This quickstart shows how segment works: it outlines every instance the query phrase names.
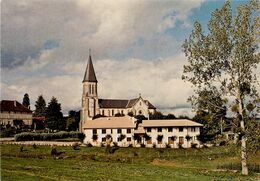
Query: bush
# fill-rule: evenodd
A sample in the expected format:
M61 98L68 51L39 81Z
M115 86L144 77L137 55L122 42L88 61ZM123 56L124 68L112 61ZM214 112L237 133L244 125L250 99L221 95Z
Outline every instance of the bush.
M144 148L145 146L145 144L141 143L141 147Z
M88 144L85 146L89 147L93 147L94 146L90 143L86 143Z
M79 150L79 144L77 143L73 143L72 147L74 151L75 150Z
M191 148L197 148L197 145L199 144L195 143L191 143Z
M171 148L170 144L166 143L165 146L166 144L166 148Z
M52 133L35 133L25 132L18 134L15 135L15 141L31 141L35 140L40 141L46 141L58 139L71 138L79 138L82 142L85 136L83 133L72 131L73 132L68 132L60 131L62 132Z

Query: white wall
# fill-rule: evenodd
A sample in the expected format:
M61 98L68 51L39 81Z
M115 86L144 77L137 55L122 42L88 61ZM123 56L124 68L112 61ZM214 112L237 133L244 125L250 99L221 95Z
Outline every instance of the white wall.
M97 129L97 133L98 139L95 141L94 142L92 138L93 134L93 129L86 129L84 130L85 136L84 142L85 144L90 143L95 146L100 146L102 142L102 139L102 138L106 138L107 135L111 135L112 137L112 142L114 142L118 143L118 146L123 146L121 147L128 146L130 143L133 144L133 133L134 129L132 128L130 129L131 133L127 133L127 129L126 128L122 128L122 133L117 133L117 129L106 129L106 133L103 134L102 131L102 129ZM119 138L121 134L125 135L125 137L122 141L118 142L118 136ZM131 138L131 142L129 142L127 141L127 137L129 137ZM105 142L103 142L103 143L107 143ZM112 132L110 131L112 130Z
M197 136L201 133L199 127L196 127L194 133L192 130L191 132L191 127L183 127L183 132L179 132L179 127L174 127L172 132L168 132L168 128L162 128L162 132L158 132L158 128L152 128L151 132L147 132L147 128L145 128L146 133L151 137L151 144L148 144L148 140L147 142L143 137L141 143L143 143L148 147L153 147L153 143L154 145L155 143L156 147L161 148L166 147L166 144L168 144L168 137L176 136L176 139L173 144L169 145L173 148L178 148L179 146L178 144L180 140L179 138L182 137L184 141L182 146L185 148L191 147L191 143L195 143L199 145L201 143L197 140ZM94 146L100 146L102 142L102 139L106 137L106 135L111 135L112 137L112 142L117 142L119 147L120 146L125 147L131 144L138 147L141 146L133 138L134 133L134 129L132 127L131 132L132 133L127 133L127 129L123 128L122 129L122 133L126 136L124 140L120 142L117 140L121 133L117 133L117 129L112 129L112 133L111 134L111 129L106 129L106 133L104 134L102 133L102 129L97 129L97 133L98 137L97 141L93 141L92 137L93 135L93 129L85 129L84 132L86 136L84 140L84 144L90 143ZM162 144L158 144L157 136L159 135L163 135ZM188 135L193 138L191 138L188 142L186 139L186 135ZM127 137L131 137L131 142L127 142Z

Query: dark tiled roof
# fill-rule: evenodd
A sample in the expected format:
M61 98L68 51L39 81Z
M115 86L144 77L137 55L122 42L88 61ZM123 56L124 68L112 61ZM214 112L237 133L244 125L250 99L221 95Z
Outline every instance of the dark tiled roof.
M31 113L32 111L24 106L20 103L17 101L7 100L3 100L0 102L1 112L6 111L20 112L24 112Z
M128 105L127 103L127 108L131 108L138 100L140 98L135 98L137 99L133 99L129 100Z
M156 107L151 104L148 100L145 100L146 104L148 104L148 108L151 109L156 109Z
M129 100L109 99L99 99L98 102L99 100L99 104L100 108L126 108L126 106Z
M134 99L127 100L113 99L100 99L98 100L100 108L129 108L133 107L135 103L140 99L138 98ZM148 100L144 100L146 104L147 104L149 109L156 109Z
M97 81L93 65L91 55L89 55L89 57L85 73L84 77L83 82L97 82Z

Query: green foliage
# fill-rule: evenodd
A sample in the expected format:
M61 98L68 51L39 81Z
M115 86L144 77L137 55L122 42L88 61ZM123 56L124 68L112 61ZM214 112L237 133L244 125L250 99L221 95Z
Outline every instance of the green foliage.
M239 165L239 156L233 148L229 146L219 147L215 147L204 149L184 149L186 150L159 148L161 149L145 148L120 148L113 154L106 154L105 148L91 147L81 147L81 149L76 151L69 147L56 147L56 152L65 152L60 155L64 158L61 160L54 160L50 154L52 149L50 146L38 146L37 150L29 146L23 146L27 151L19 152L20 145L1 145L1 180L13 180L17 181L24 180L50 180L50 178L54 178L58 180L131 180L139 181L144 180L171 180L232 180L236 181L241 180L258 180L259 175L257 169L259 164L257 161L259 154L250 159L249 168L256 170L246 178L239 173L234 173L232 170L236 167L226 167L227 164ZM218 168L228 170L226 171L217 170ZM163 153L158 151L163 149ZM214 160L208 160L209 157Z
M155 120L158 119L156 120L160 119L164 119L164 116L161 112L157 111L155 113L150 115L149 117L150 118L148 119Z
M216 122L222 119L225 115L228 108L235 112L234 121L235 128L241 136L242 147L241 152L242 174L248 175L246 163L247 157L247 145L251 146L251 144L246 144L247 141L256 142L252 140L247 140L249 132L247 124L251 124L252 120L256 117L259 105L259 96L256 89L256 85L258 82L255 71L260 61L260 54L258 50L259 40L259 33L260 23L259 14L255 13L260 7L259 1L253 0L248 3L249 4L237 6L236 15L233 16L229 0L221 8L214 11L208 24L208 33L205 34L200 23L196 21L190 36L183 45L183 49L185 54L188 59L188 64L184 66L182 79L191 82L195 88L195 95L188 98L195 110L208 112L209 120Z
M46 110L46 116L45 123L47 127L48 128L52 130L64 130L66 125L66 123L64 119L63 120L63 115L61 111L61 105L58 103L56 98L54 97L52 97L51 101L50 101Z
M26 107L29 108L30 104L30 101L29 96L26 92L24 95L22 104Z
M45 100L41 94L39 97L38 95L38 98L35 104L35 108L36 108L34 112L34 117L45 117L46 111L46 104Z
M66 120L66 129L69 131L77 131L79 129L80 115L80 111L78 111L70 110L69 113L69 115L67 119Z
M71 132L60 131L62 132L52 133L39 133L25 132L14 135L16 136L14 137L16 141L37 141L47 141L59 139L68 138L79 138L82 142L85 137L86 136L82 133L73 131Z

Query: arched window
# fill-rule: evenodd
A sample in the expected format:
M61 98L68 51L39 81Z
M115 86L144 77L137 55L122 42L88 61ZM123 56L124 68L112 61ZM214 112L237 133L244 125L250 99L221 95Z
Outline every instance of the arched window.
M140 116L141 114L142 116L142 111L141 110L138 112Z
M92 85L93 87L92 91L94 91L91 93L95 94L95 85L94 84Z
M91 83L89 86L89 91L88 91L90 95L91 93Z

